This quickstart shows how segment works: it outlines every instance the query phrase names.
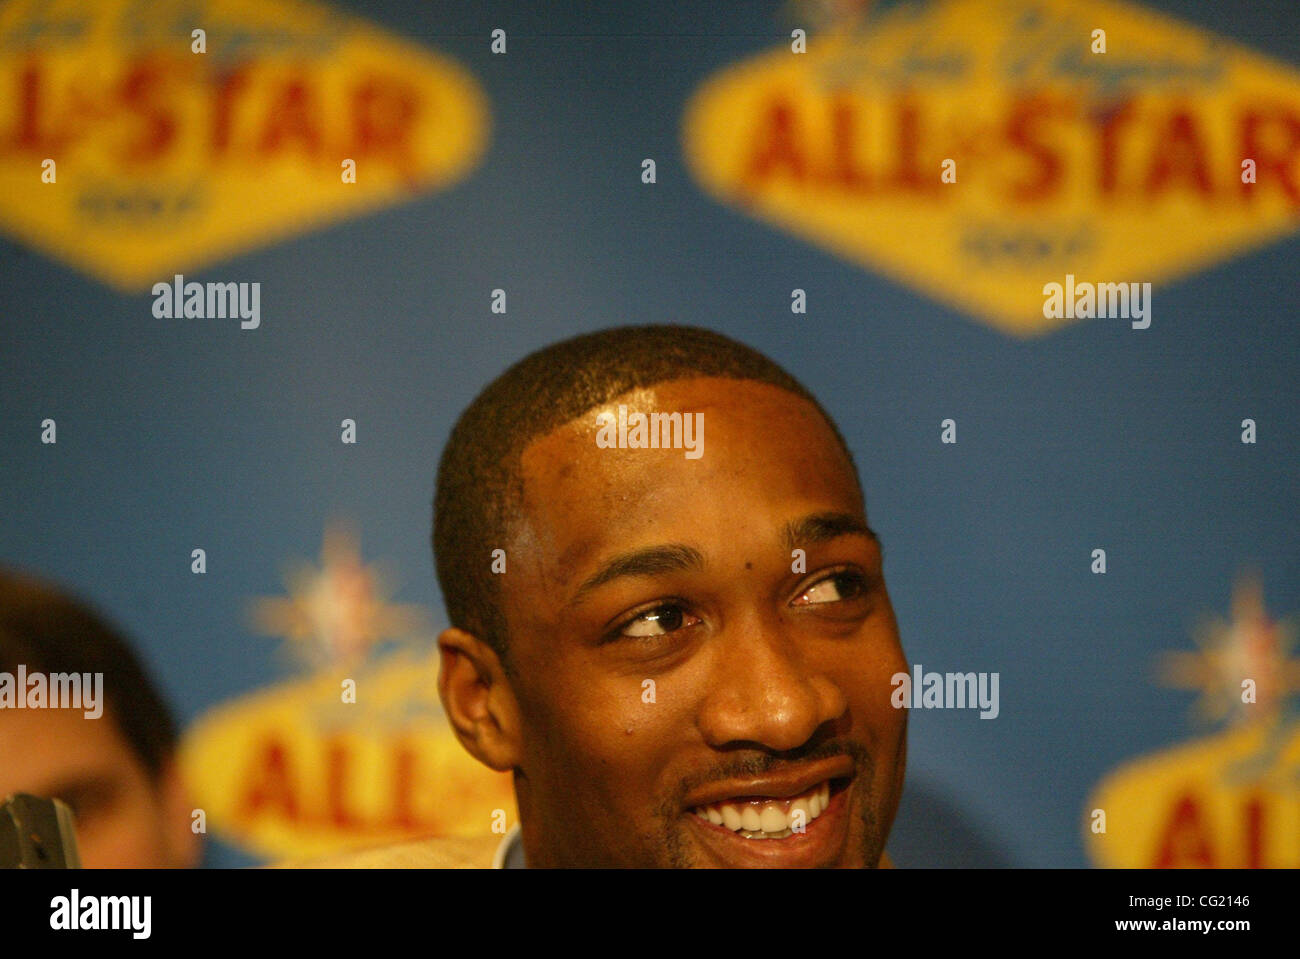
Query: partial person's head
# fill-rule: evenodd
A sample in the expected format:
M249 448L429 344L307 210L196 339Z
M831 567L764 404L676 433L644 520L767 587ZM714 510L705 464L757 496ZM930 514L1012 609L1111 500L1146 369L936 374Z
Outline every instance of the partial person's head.
M681 326L605 330L551 346L522 359L486 388L460 418L439 462L432 545L451 625L441 636L440 694L457 737L472 754L492 769L513 771L527 861L537 866L877 865L902 792L907 711L891 707L891 676L907 668L883 577L881 545L868 525L857 469L839 432L809 392L766 357L719 334ZM665 414L640 425L639 414Z
M0 568L0 672L16 680L20 672L29 679L24 702L36 702L37 674L44 689L45 708L0 708L0 798L16 791L65 801L73 811L80 859L84 867L197 866L201 842L191 829L190 810L175 759L177 733L169 711L124 637L92 610L46 582ZM51 675L103 674L97 709L53 708Z

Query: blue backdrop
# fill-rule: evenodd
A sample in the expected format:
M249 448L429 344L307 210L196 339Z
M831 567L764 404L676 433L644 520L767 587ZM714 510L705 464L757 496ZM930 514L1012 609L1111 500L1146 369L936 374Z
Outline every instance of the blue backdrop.
M273 641L247 628L248 598L279 592L284 559L318 556L323 525L338 514L357 521L364 557L384 557L404 576L396 600L424 605L444 623L428 545L434 467L454 419L488 380L530 350L577 333L617 324L680 322L716 327L770 354L811 387L840 425L861 466L871 520L886 545L886 571L908 659L930 668L1000 671L1001 717L986 723L961 710L916 711L911 717L908 786L890 850L904 864L1085 865L1080 810L1091 787L1118 762L1186 738L1192 694L1153 687L1149 665L1159 650L1190 649L1190 631L1201 612L1226 613L1237 573L1257 566L1271 613L1300 612L1300 552L1297 548L1300 339L1296 236L1157 288L1156 323L1141 337L1116 320L1081 321L1029 341L1011 337L961 312L712 201L694 183L683 162L679 126L685 99L708 75L784 37L774 3L624 5L389 2L340 5L459 61L489 97L493 136L482 164L453 188L227 260L191 278L262 282L262 329L244 334L233 321L155 319L150 295L123 295L65 264L7 241L0 250L3 388L0 392L0 560L40 571L91 598L134 635L183 719L287 673ZM1297 66L1300 62L1300 11L1292 0L1232 3L1148 3ZM510 29L509 57L492 58L485 36L497 24ZM961 420L959 445L940 446L937 425L949 415ZM643 156L658 159L658 184L644 189L638 171ZM810 313L791 316L791 288L810 289ZM58 446L38 442L40 420L58 418ZM1261 424L1257 446L1237 442L1245 416ZM190 575L190 549L207 548L208 575ZM360 424L356 447L338 443L342 417ZM1089 552L1104 544L1110 573L1090 574ZM208 861L224 865L248 860L217 843ZM509 290L509 314L490 313L489 292Z

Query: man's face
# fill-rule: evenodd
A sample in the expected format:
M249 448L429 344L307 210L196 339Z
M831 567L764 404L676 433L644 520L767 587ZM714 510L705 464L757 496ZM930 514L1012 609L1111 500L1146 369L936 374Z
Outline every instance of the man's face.
M523 453L524 507L502 582L515 696L521 724L517 784L528 860L535 865L638 866L873 866L879 861L902 789L907 711L892 708L890 677L907 668L883 577L881 546L868 528L852 467L816 408L784 390L754 382L699 377L634 391L533 442ZM703 456L687 459L682 449L610 449L597 446L597 415L623 403L630 412L703 413Z
M174 771L169 769L159 782L153 781L118 729L108 709L99 718L87 719L79 709L29 709L0 711L0 798L16 791L66 801L74 813L78 850L83 867L194 866L198 858L198 839L190 833L188 812Z

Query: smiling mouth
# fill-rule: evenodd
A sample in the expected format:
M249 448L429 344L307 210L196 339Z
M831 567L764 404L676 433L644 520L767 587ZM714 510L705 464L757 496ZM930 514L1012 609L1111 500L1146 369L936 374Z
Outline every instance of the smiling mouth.
M847 785L848 780L824 780L799 795L779 799L764 797L738 797L691 808L691 812L696 816L714 825L731 831L746 839L763 840L780 840L804 832L809 825L827 810L833 797Z

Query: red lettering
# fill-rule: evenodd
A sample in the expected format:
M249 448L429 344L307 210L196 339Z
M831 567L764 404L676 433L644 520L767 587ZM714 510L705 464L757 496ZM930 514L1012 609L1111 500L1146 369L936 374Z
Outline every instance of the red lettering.
M41 129L40 117L48 112L48 104L43 95L43 73L38 62L32 59L19 73L17 79L18 97L18 112L14 129L9 139L14 149L45 155L57 153L67 138L59 138Z
M360 821L347 806L347 790L349 782L350 753L345 743L339 738L331 738L326 745L326 798L329 820L335 826L342 828L355 828L360 825Z
M901 97L896 106L897 131L897 141L894 153L897 161L893 181L900 189L933 194L942 190L942 184L934 170L935 164L923 161L920 152L922 138L921 123L922 115L917 103L909 97Z
M762 182L782 173L799 182L805 181L807 172L805 158L799 149L794 110L788 102L782 99L772 99L764 113L754 140L745 174L745 181L752 188L758 188Z
M410 154L410 137L420 112L419 92L409 85L390 78L374 77L361 80L355 89L352 98L354 140L357 154L364 156L386 156L399 173L409 178L414 177L415 171L414 159Z
M121 102L128 112L136 111L143 122L141 134L135 141L124 148L123 155L124 160L138 162L155 160L164 153L175 137L177 124L175 119L167 109L155 101L163 83L163 73L155 63L141 62L135 64L129 69L122 82L119 95Z
M212 115L211 145L215 154L224 154L230 145L233 113L235 101L240 97L247 83L248 71L246 66L222 73L216 83Z
M1103 197L1110 197L1116 192L1118 184L1119 134L1122 127L1132 119L1133 109L1131 102L1126 102L1116 108L1107 110L1096 115L1098 137L1097 141L1098 189Z
M847 95L839 94L833 100L831 106L831 179L838 185L853 189L865 190L870 188L871 180L869 173L856 165L855 149L858 142L856 121L858 114L853 102Z
M1263 844L1262 840L1264 821L1264 807L1259 796L1252 796L1243 807L1245 859L1245 867L1250 868L1263 868Z
M1033 202L1045 199L1055 192L1060 185L1062 170L1062 159L1051 149L1039 140L1041 122L1058 113L1058 104L1040 96L1020 98L1013 105L1006 124L1005 137L1010 145L1023 151L1036 167L1035 175L1009 185L1008 191L1015 200L1022 202Z
M277 740L268 740L263 745L245 779L245 786L241 804L242 818L253 818L265 812L280 816L291 822L299 820L298 788L290 769L284 745Z
M1167 868L1189 866L1214 867L1215 863L1206 829L1202 820L1202 811L1192 793L1183 796L1174 806L1160 840L1153 864L1154 868Z
M1184 178L1206 198L1213 196L1213 188L1206 160L1206 151L1194 114L1186 110L1180 110L1169 117L1165 129L1156 136L1154 150L1146 181L1146 191L1151 199L1168 188L1169 184Z
M1300 186L1293 175L1296 162L1300 154L1300 117L1284 107L1277 107L1267 112L1249 110L1243 113L1241 119L1241 156L1238 160L1236 173L1240 174L1240 160L1250 158L1255 160L1258 185L1242 184L1240 189L1248 195L1267 182L1277 182L1293 205L1300 205ZM1271 131L1274 135L1283 134L1285 138L1280 140L1266 136Z
M414 768L417 755L408 742L402 741L396 743L393 752L393 788L391 821L395 827L403 829L412 829L418 825L418 819L413 808L414 780Z
M302 78L295 78L284 85L268 111L260 144L260 152L265 155L281 152L286 141L296 141L309 158L316 159L321 151L321 136L315 120L320 114L311 88Z

